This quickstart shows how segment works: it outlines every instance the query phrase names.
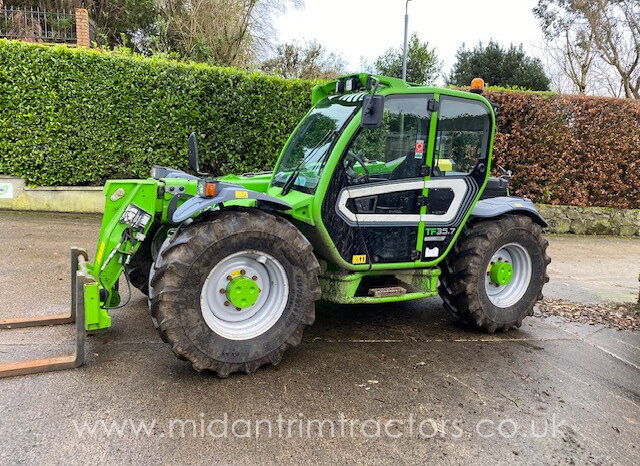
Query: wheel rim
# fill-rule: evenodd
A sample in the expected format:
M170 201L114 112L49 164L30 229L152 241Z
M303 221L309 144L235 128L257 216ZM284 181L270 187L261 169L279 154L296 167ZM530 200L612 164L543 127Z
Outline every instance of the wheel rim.
M289 292L289 285L285 269L273 256L257 250L245 250L228 256L213 267L204 283L201 293L201 312L206 323L211 330L222 337L234 340L244 340L254 338L266 332L279 320L286 306Z
M515 243L511 243L503 246L495 252L487 265L485 280L485 289L488 297L492 304L501 308L507 308L517 303L525 294L529 286L532 275L532 261L530 255L521 245Z

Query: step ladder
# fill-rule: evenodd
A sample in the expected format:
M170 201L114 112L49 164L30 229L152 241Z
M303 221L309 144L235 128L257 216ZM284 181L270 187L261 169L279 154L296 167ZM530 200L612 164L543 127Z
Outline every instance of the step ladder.
M399 286L388 286L386 287L370 288L367 295L377 298L387 297L400 296L406 294L407 292L406 288Z

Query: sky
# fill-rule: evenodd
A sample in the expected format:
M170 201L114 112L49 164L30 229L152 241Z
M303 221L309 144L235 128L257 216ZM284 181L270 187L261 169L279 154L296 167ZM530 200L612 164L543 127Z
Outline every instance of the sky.
M306 0L304 8L290 8L274 21L278 42L318 40L329 50L339 53L346 62L348 72L359 71L363 59L370 63L388 48L402 46L404 26L405 0ZM511 43L522 44L528 54L542 58L542 35L539 24L531 11L538 0L410 0L409 5L409 36L415 31L422 41L428 41L431 46L435 46L439 58L444 62L443 73L448 74L455 61L455 53L463 42L470 48L482 40L485 44L492 38L504 46Z

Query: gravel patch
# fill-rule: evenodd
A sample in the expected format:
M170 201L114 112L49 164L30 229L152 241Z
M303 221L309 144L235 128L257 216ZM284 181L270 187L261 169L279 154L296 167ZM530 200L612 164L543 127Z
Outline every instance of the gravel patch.
M539 310L542 316L557 316L572 322L578 322L593 325L600 324L605 326L622 330L640 330L640 304L631 302L621 303L591 304L584 304L561 300L544 299L539 305Z

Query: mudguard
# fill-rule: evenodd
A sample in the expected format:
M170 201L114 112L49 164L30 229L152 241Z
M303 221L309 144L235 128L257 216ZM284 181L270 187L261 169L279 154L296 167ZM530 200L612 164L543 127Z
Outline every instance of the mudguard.
M492 198L484 199L477 202L471 213L471 217L482 218L493 218L511 212L524 214L529 216L537 223L543 227L547 227L547 223L537 211L532 201L523 198L502 196Z
M242 186L228 183L218 182L216 196L212 197L205 197L195 196L190 198L175 210L170 220L174 223L180 223L209 207L226 202L231 201L253 199L264 203L270 207L279 210L286 210L291 208L291 205L280 199L261 193L249 190Z

